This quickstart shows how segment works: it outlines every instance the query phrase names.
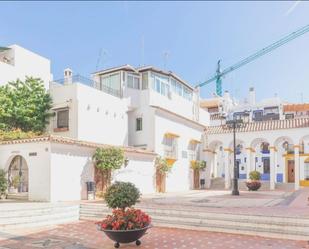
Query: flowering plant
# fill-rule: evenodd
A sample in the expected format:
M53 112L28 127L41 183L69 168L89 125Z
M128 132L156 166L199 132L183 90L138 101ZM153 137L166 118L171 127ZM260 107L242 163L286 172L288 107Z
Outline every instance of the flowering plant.
M130 208L126 208L128 209L114 209L112 213L112 215L108 215L105 219L96 223L101 230L132 230L144 228L150 225L151 221L151 218L145 213L138 209Z

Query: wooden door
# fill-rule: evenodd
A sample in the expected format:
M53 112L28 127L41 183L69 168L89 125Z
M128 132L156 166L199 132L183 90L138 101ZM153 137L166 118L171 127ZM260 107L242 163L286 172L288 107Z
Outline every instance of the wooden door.
M156 191L160 193L164 193L166 190L166 174L164 173L162 173L158 170L156 170Z
M294 160L288 160L288 182L291 183L295 182L295 171Z
M199 189L200 187L200 173L199 169L194 169L193 173L194 175L194 189Z

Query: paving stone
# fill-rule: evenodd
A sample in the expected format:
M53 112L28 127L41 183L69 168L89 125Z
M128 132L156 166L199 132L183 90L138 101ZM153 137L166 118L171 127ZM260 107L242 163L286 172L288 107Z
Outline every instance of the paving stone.
M139 248L160 249L179 249L183 248L194 249L274 249L309 249L309 244L305 241L282 240L266 238L255 236L250 236L210 232L179 229L154 227L141 239L142 244ZM57 249L113 249L114 243L110 240L101 232L96 230L94 223L89 221L81 221L76 223L60 225L53 229L39 232L25 236L24 240L17 240L9 239L0 241L0 249L34 249L38 248ZM120 249L127 249L136 248L135 243L129 244L122 244Z

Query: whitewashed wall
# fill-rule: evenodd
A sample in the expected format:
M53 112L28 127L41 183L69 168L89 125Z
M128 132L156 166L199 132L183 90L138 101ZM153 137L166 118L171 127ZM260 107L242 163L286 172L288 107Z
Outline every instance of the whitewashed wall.
M190 160L188 156L188 148L190 140L194 139L201 141L203 132L203 127L195 125L189 122L182 120L170 114L157 110L155 118L155 152L160 155L164 155L164 147L162 143L164 138L165 134L171 132L180 136L177 138L178 148L178 158L174 164L173 163L172 169L168 176L166 180L166 192L179 191L183 191L188 190L192 188L193 178L193 174L190 168Z
M50 68L50 60L47 59L35 53L28 50L17 45L8 46L12 49L12 55L14 58L15 63L12 65L2 62L0 62L0 85L6 84L9 81L14 81L18 78L24 80L26 76L29 76L41 78L43 80L45 88L48 89L50 80L52 79Z
M156 189L155 180L155 175L154 156L145 155L132 153L126 153L126 155L129 160L128 166L115 171L113 174L113 181L120 181L131 182L138 187L142 194L155 193Z
M0 145L0 168L4 169L8 171L11 162L14 157L18 155L23 157L27 163L29 175L29 200L40 201L49 201L51 196L50 166L51 168L50 160L51 156L50 151L50 143L46 142L42 142L38 143L31 143L8 145ZM30 156L29 152L30 153L36 153L36 156Z

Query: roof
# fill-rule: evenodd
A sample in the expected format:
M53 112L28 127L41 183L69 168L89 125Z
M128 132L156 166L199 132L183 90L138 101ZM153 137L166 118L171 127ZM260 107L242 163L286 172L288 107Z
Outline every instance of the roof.
M244 127L235 129L238 132L253 132L271 130L289 129L304 128L309 127L309 118L301 118L297 119L275 120L252 122L251 122L245 125ZM205 130L206 134L213 134L232 133L231 129L228 129L226 125L221 125L219 126L208 126Z
M105 74L115 72L121 70L132 71L136 73L138 73L138 71L132 66L128 64L120 66L110 68L97 71L91 74Z
M25 144L23 143L27 143L46 142L52 142L61 144L74 145L91 148L99 148L114 147L114 146L100 143L96 143L92 142L78 140L66 137L59 136L55 135L42 135L44 136L39 136L31 138L21 139L12 140L0 141L0 145ZM156 155L156 153L152 151L137 149L133 147L119 146L115 146L116 147L123 148L125 152L134 153L146 154L151 155Z
M203 128L205 128L205 125L202 124L198 122L193 120L180 115L167 109L163 108L159 106L153 105L149 105L152 107L158 110L162 111L166 113L168 113L182 119L194 124Z
M220 98L213 98L211 99L201 100L200 103L200 107L203 108L207 108L216 107L220 106Z
M305 103L303 104L287 104L283 106L283 111L285 112L289 112L304 111L309 111L309 103Z
M139 67L136 69L140 72L146 71L150 71L148 70L159 73L164 75L173 77L174 78L182 83L188 87L189 89L194 90L194 88L192 86L182 79L176 74L171 71L168 71L162 70L153 66L142 66L144 67Z
M102 70L92 73L95 74L105 74L114 72L122 70L135 72L136 73L147 71L150 71L148 70L155 72L168 76L170 76L174 78L182 83L190 89L193 90L195 89L189 84L182 79L177 75L174 73L170 71L161 70L161 69L151 66L146 66L134 68L134 67L128 64L125 65L119 66L118 67L114 67L107 69Z

